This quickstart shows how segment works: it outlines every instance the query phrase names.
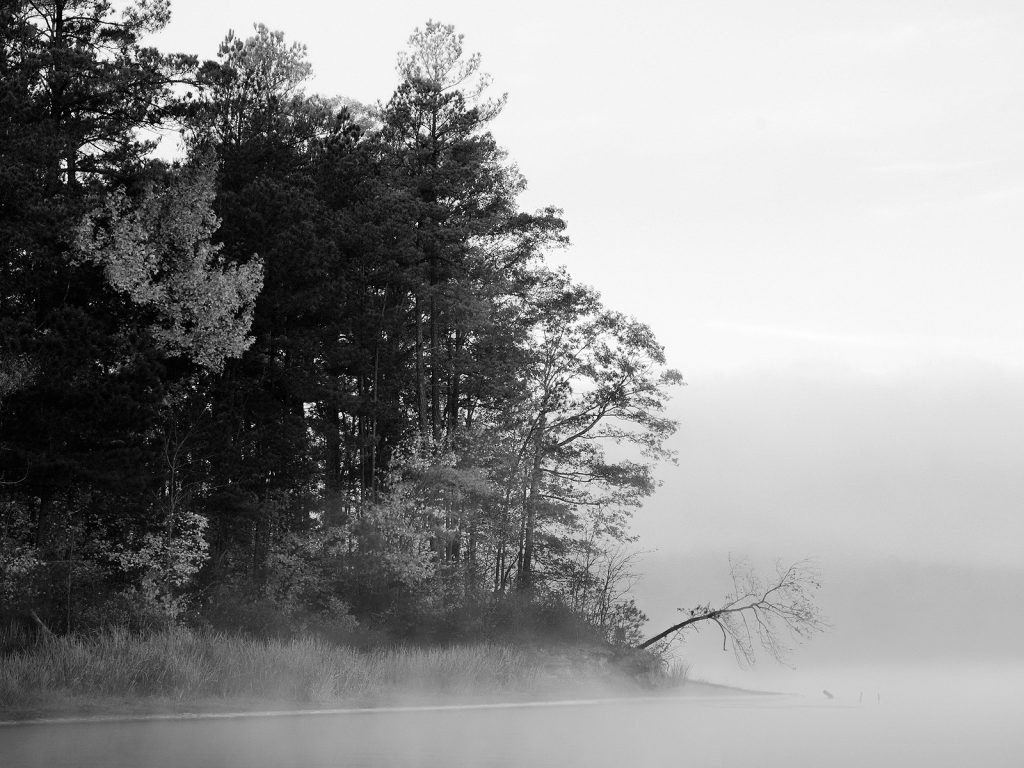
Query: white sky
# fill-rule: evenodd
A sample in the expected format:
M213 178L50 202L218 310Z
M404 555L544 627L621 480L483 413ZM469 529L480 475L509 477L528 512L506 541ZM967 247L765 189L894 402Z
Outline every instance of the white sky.
M1016 2L817 2L593 2L581 13L578 4L552 0L494 4L473 0L367 3L174 0L174 18L160 44L210 56L229 27L245 35L258 20L308 45L316 76L312 89L367 101L386 100L396 82L393 59L413 29L431 17L457 26L511 100L493 130L530 181L526 207L553 203L565 208L575 249L565 257L575 275L601 289L609 303L651 322L687 376L807 358L832 360L875 371L943 356L978 357L1024 368L1024 314L1018 305L1024 266L1016 251L1024 234L1024 151L1023 6Z
M245 36L257 20L307 45L317 75L311 90L369 101L386 100L396 83L394 59L413 29L431 18L456 25L510 101L492 130L530 181L525 207L563 206L575 246L561 257L576 277L599 288L609 305L649 321L690 385L675 398L681 467L664 470L665 487L636 519L642 547L662 550L650 576L652 593L664 586L666 555L743 553L819 556L828 579L830 557L849 580L849 559L864 556L975 567L1024 568L1024 257L1024 5L1016 0L684 1L484 3L477 0L365 3L173 0L174 19L159 45L211 57L229 27Z

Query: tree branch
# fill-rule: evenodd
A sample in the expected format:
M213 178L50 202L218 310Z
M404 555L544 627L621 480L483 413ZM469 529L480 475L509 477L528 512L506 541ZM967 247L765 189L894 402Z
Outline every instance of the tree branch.
M775 579L766 582L741 561L731 564L730 572L734 589L717 609L704 604L689 611L689 617L644 641L637 647L642 650L674 634L703 622L714 622L723 631L723 650L731 638L736 655L754 663L754 639L777 660L782 661L789 650L780 640L781 635L787 633L796 640L803 640L829 627L815 602L813 593L820 585L817 572L809 561L801 561L784 568L777 564Z

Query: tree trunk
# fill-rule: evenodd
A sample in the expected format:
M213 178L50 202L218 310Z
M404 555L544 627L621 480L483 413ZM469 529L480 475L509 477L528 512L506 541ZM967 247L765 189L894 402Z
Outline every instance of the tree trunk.
M477 541L476 526L473 520L467 521L467 542L465 554L465 587L467 594L471 591L475 595L477 591L478 570Z
M526 509L523 548L523 553L518 582L519 589L524 591L532 589L537 510L540 503L540 486L546 428L546 415L541 415L536 429L535 444L530 480L530 487L529 494L526 500Z
M438 338L439 334L437 312L436 293L432 290L430 298L430 402L431 409L430 416L432 435L436 441L441 437L442 429L442 421L440 405L440 351Z
M503 590L503 584L502 575L504 567L505 553L505 544L503 541L498 543L495 553L493 581L493 592L495 595L500 594Z
M342 481L341 477L342 467L340 410L337 398L332 396L320 404L321 411L325 425L324 430L325 448L326 454L324 483L327 490L334 492L341 490Z
M53 508L54 492L51 486L44 486L39 493L39 504L36 522L36 546L46 559L52 558L51 535L53 524Z
M638 649L644 649L652 645L662 639L688 626L692 625L701 621L716 620L721 612L717 611L713 611L690 618L682 622L676 624L644 641L637 646Z
M336 396L331 396L319 405L324 425L325 455L324 484L330 504L329 521L333 523L343 523L346 515L340 504L344 482L343 472L344 460L342 449L342 423L340 415L340 407Z
M421 434L426 436L428 428L427 398L423 349L424 345L423 318L420 303L420 297L418 292L415 299L416 329L416 372L418 392L418 398L419 422Z
M459 420L460 378L460 358L464 342L464 332L458 327L455 331L454 348L450 350L450 372L447 405L448 431L452 436L457 431Z

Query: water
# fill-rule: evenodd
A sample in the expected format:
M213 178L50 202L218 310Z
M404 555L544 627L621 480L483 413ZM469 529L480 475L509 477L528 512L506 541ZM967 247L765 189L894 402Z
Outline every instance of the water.
M693 696L671 699L291 717L13 726L0 728L0 767L101 768L259 768L372 767L475 768L483 766L663 766L801 768L882 766L948 768L976 765L997 768L1024 765L1024 722L1021 689L987 695L988 683L972 694L949 690L940 699L931 691L879 699L877 692L828 700L823 696Z

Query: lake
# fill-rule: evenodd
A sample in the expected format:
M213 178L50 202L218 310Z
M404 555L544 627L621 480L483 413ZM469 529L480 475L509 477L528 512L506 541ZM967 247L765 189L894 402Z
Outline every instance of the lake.
M1017 768L1024 764L1024 721L1020 689L994 689L987 683L972 690L921 691L888 697L873 691L842 696L704 696L491 707L250 718L19 725L0 727L0 767L94 768L265 768L372 767L475 768L483 766L667 766L797 768L888 766L934 768L973 766Z

